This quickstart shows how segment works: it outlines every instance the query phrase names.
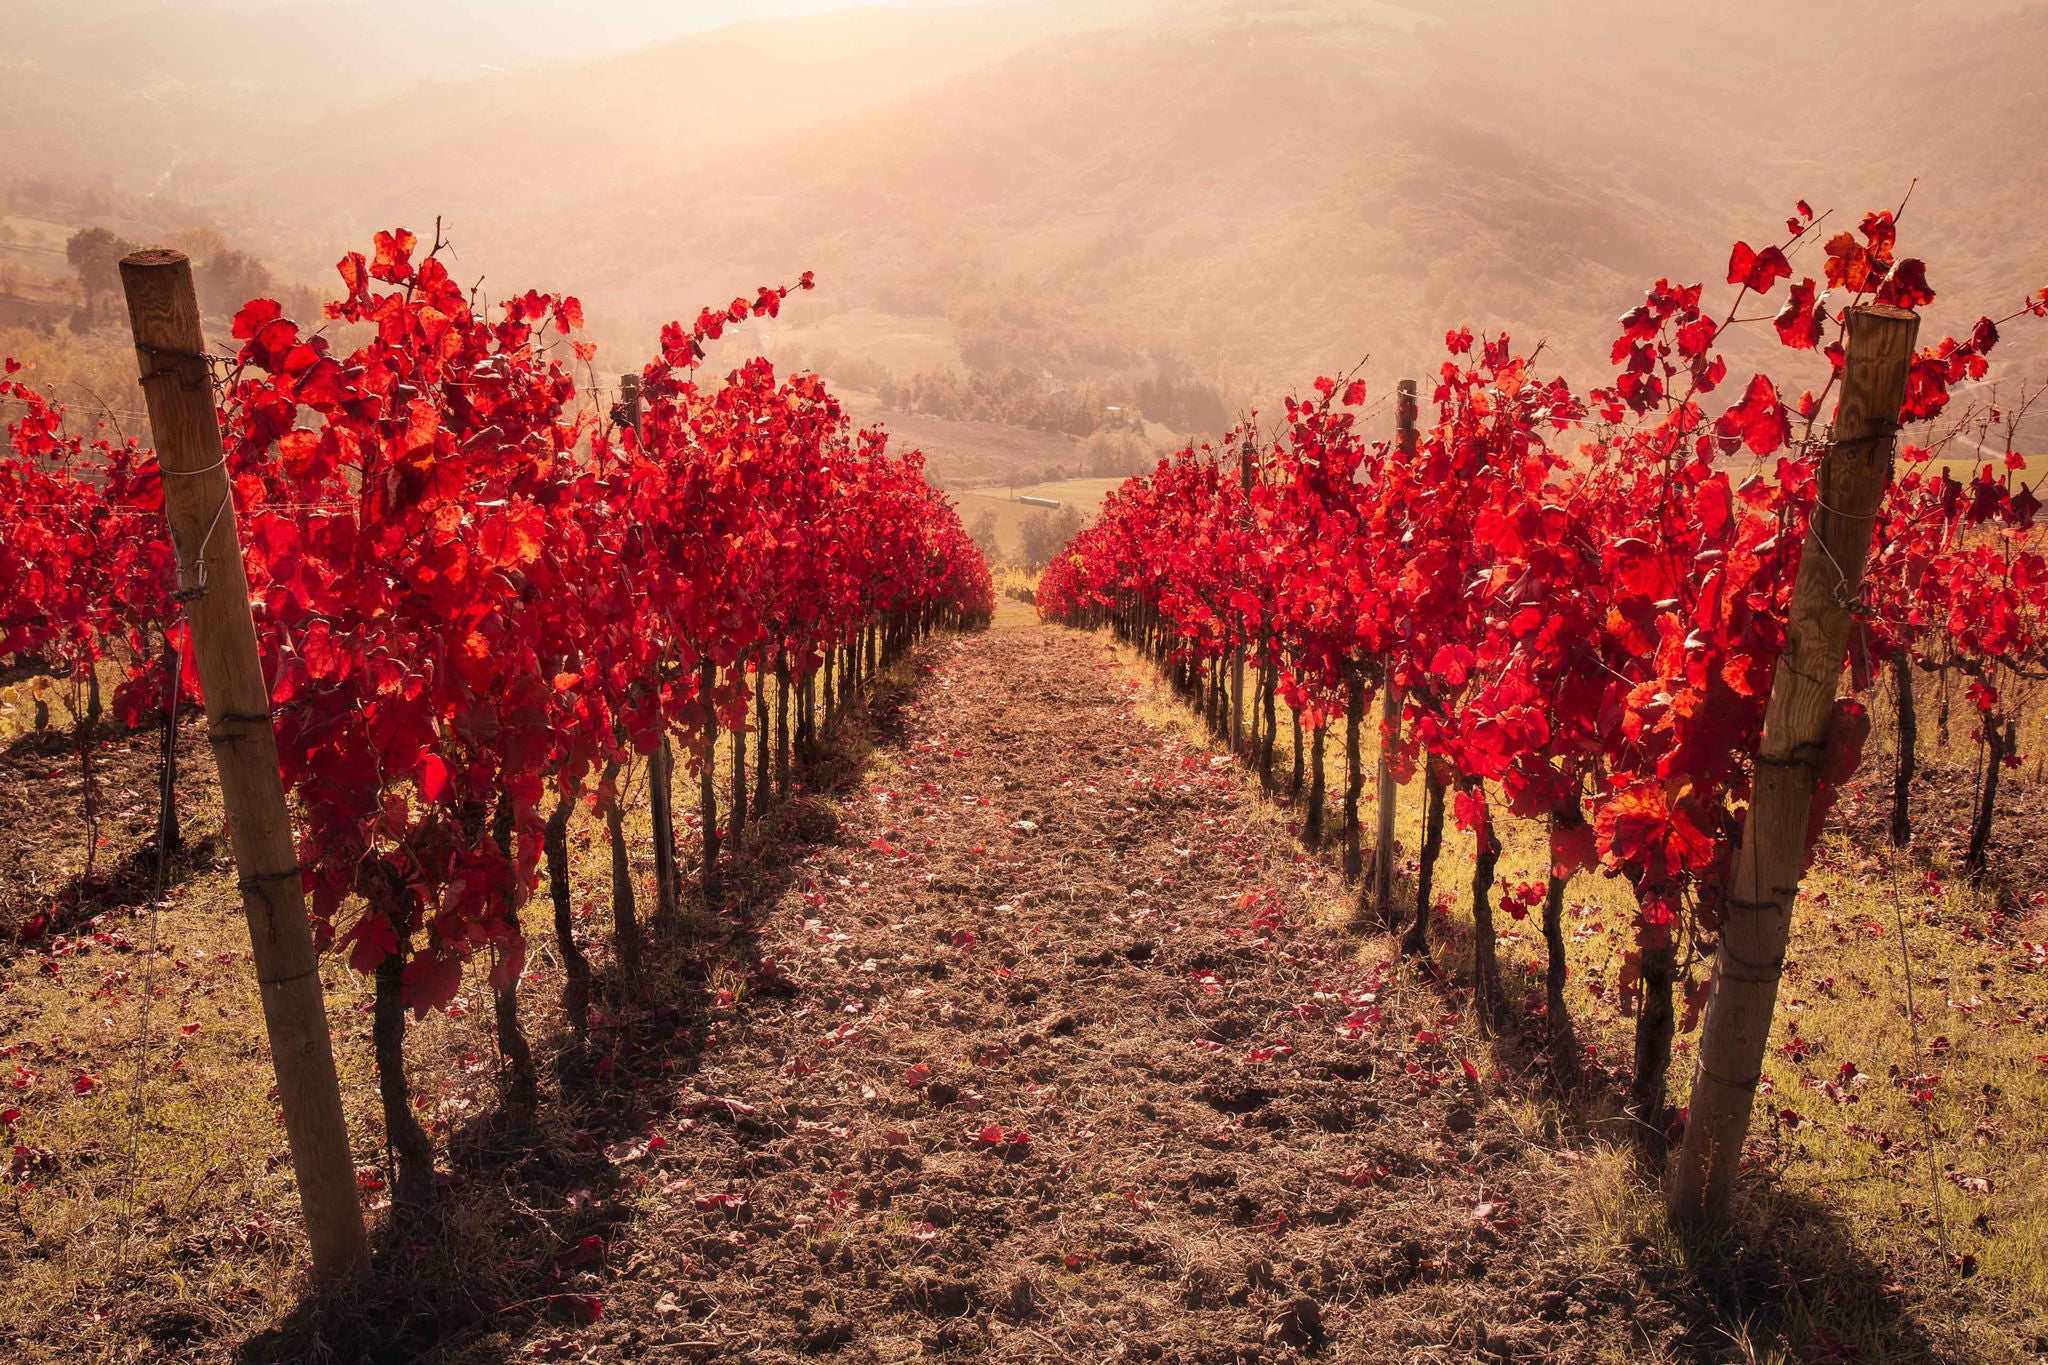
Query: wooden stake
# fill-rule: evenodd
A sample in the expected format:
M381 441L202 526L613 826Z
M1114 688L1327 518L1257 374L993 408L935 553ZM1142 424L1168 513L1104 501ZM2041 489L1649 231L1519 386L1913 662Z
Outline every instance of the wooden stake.
M322 993L252 613L189 261L180 251L145 249L122 260L120 269L165 496L166 511L187 616L251 942L281 1107L317 1279L332 1284L367 1268L369 1251Z
M1894 847L1905 848L1911 843L1910 790L1916 769L1917 741L1917 714L1915 705L1912 652L1909 641L1901 640L1891 663L1895 692L1897 742L1889 837Z
M1831 447L1818 470L1819 501L1811 521L1789 610L1785 650L1778 656L1761 736L1749 814L1730 873L1684 1141L1669 1190L1668 1213L1676 1223L1719 1223L1724 1219L1748 1128L1806 853L1804 836L1858 595L1880 501L1891 480L1896 427L1917 335L1918 316L1908 310L1870 304L1848 310L1843 388Z

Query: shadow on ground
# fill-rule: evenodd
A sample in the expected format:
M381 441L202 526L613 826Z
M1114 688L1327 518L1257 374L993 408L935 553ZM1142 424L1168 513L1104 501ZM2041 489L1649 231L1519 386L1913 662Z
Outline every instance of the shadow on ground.
M543 996L527 995L528 1029L546 1012L553 1031L533 1043L544 1073L541 1112L522 1129L502 1109L479 1116L450 1135L436 1214L413 1225L389 1218L373 1230L374 1273L370 1281L341 1294L308 1297L288 1316L241 1345L242 1362L390 1362L550 1358L568 1345L567 1330L603 1314L599 1274L616 1231L633 1221L650 1189L635 1163L653 1130L683 1117L742 1126L757 1121L739 1108L702 1103L690 1082L700 1071L711 1003L724 983L757 996L788 993L777 966L757 952L757 916L783 894L791 869L810 851L839 837L834 798L856 785L870 753L902 736L896 714L912 688L910 664L881 675L871 696L823 730L818 751L798 768L795 789L751 827L715 912L693 897L676 924L649 934L636 993L614 974L598 972L589 1042L580 1047Z

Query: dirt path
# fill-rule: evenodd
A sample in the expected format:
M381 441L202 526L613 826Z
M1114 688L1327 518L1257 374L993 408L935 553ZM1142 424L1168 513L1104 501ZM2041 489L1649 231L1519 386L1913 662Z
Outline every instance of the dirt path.
M1074 1359L1604 1359L1674 1337L1672 1310L1623 1281L1593 1274L1548 1196L1562 1159L1520 1132L1535 1111L1499 1094L1488 1061L1428 989L1391 981L1354 938L1316 920L1341 898L1327 871L1301 857L1231 763L1147 716L1149 688L1113 663L1100 639L1029 626L934 645L918 657L919 683L881 729L862 786L845 797L837 840L807 855L758 922L756 969L712 974L703 1051L652 1151L624 1153L643 1181L640 1213L605 1246L599 1322L525 1345L564 1358Z
M1927 877L1907 905L1957 1095L1943 1143L1966 1312L1946 1313L1907 1041L1890 895L1867 840L1829 851L1801 929L1739 1227L1704 1257L1667 1234L1655 1188L1632 1171L1609 1077L1560 1105L1524 1043L1475 1038L1446 990L1393 969L1387 936L1344 929L1349 893L1162 690L1097 637L1045 629L1009 603L990 633L929 643L832 733L802 789L749 832L721 914L692 908L651 935L635 982L612 955L609 848L595 821L571 827L571 886L599 990L587 1048L568 1032L548 903L534 904L523 1010L545 1090L530 1124L506 1112L482 961L453 1006L411 1029L408 1074L441 1162L442 1199L428 1220L389 1218L367 982L330 958L322 973L381 1274L343 1296L308 1297L298 1212L203 735L186 727L186 856L176 861L150 969L152 742L113 734L97 756L105 818L98 876L80 893L77 759L61 734L14 742L0 759L0 935L43 913L50 921L0 958L0 1126L13 1150L0 1246L0 1350L21 1361L360 1362L430 1365L691 1360L1682 1361L1754 1358L2004 1360L2042 1355L2026 1177L2039 1150L2039 921L2001 922ZM1629 918L1591 885L1572 908L1582 1039L1625 1057L1610 980ZM143 999L157 1002L140 1123L131 1109ZM644 824L628 830L632 871L648 906L654 844ZM1926 1325L1940 1316L1976 1335L1949 1347ZM1458 957L1459 917L1443 916L1445 961ZM1932 839L1960 808L1927 814Z

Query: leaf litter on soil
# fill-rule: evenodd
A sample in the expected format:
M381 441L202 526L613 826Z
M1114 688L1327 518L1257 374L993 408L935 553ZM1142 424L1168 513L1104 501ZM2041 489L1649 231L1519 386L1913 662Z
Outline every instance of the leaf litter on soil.
M1381 1359L1429 1346L1466 1355L1574 1360L1683 1335L1677 1312L1587 1261L1556 1204L1553 1158L1523 1136L1470 1056L1482 1052L1433 993L1400 983L1318 914L1315 877L1233 774L1177 732L1148 724L1092 638L1026 629L942 644L920 656L924 679L846 810L837 844L814 851L759 919L758 952L787 967L792 994L751 1000L713 1027L682 1133L659 1156L655 1197L627 1236L640 1267L606 1291L618 1350L886 1361L936 1353L1013 1359Z

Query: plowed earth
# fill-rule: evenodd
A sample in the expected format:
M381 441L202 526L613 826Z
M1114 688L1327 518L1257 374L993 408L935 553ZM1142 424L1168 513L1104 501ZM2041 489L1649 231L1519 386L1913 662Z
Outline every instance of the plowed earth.
M836 839L803 855L753 921L754 985L718 997L656 1150L633 1158L647 1199L606 1245L598 1322L526 1341L525 1350L583 1359L1135 1359L1180 1361L1613 1358L1678 1345L1681 1313L1631 1275L1590 1264L1552 1195L1574 1153L1521 1131L1483 1052L1430 987L1400 981L1381 942L1342 931L1340 884L1295 847L1235 766L1172 725L1093 637L1023 627L931 646L916 658L916 684L878 717L877 746L859 786L844 796Z

